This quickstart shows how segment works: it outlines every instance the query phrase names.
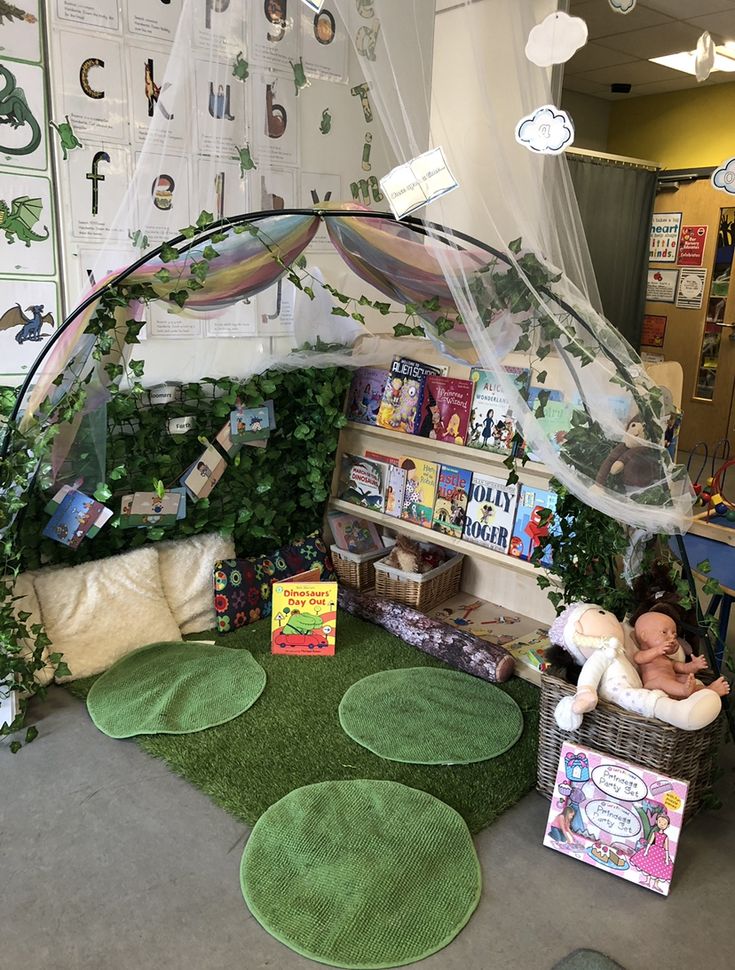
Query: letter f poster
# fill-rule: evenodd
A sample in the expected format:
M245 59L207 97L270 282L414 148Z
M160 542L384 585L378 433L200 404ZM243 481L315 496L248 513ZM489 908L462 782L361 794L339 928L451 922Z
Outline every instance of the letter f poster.
M687 783L586 748L566 742L562 748L544 839L544 845L578 860L605 870L662 895L668 895L680 837L688 789Z
M271 652L277 654L304 656L333 655L335 650L335 630L338 586L336 582L317 582L309 583L287 582L277 582L273 584L272 605Z

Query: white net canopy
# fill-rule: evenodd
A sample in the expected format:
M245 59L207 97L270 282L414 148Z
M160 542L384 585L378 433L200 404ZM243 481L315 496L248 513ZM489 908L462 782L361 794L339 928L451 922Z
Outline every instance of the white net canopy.
M63 395L70 374L95 368L90 401L101 401L110 380L150 383L224 376L241 377L273 367L374 365L405 351L400 336L424 329L432 350L456 364L481 365L504 392L524 454L542 463L579 498L623 523L652 532L685 531L691 515L691 490L684 470L674 465L665 446L666 411L661 390L650 381L637 354L603 316L564 155L531 151L515 138L519 120L554 102L551 69L538 67L524 53L529 31L556 8L550 0L329 0L182 0L174 38L163 67L141 62L141 81L148 99L147 134L114 228L96 261L97 292L135 262L124 284L144 287L151 303L131 308L145 326L142 343L100 348L94 301L68 323L41 362L22 404L28 426L47 395ZM392 217L380 180L391 170L439 146L458 187L415 212L420 220ZM141 378L125 368L131 357L146 362ZM118 371L108 365L116 352L123 363ZM422 355L412 341L409 356Z

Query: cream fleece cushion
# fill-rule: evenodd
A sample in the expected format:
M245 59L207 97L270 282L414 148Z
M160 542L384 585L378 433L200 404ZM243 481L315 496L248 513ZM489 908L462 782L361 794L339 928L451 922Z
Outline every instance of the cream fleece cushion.
M30 617L25 621L25 625L29 632L33 624L42 624L42 616L35 589L32 573L26 572L18 575L13 582L12 577L5 577L4 581L13 586L13 596L22 598L14 601L13 609L17 619L19 613L31 613ZM44 648L42 656L48 666L35 672L35 680L42 685L48 684L53 679L53 669L48 663L48 648ZM33 653L33 638L24 640L23 655Z
M152 545L127 553L68 568L36 572L34 580L43 618L53 651L61 652L72 676L58 680L71 680L104 671L122 656L148 643L180 640L180 631L163 593L157 551Z
M216 624L213 588L213 567L215 562L222 559L234 559L236 554L234 544L230 538L223 538L217 532L184 539L159 543L156 547L158 551L163 589L170 608L183 634L213 630Z

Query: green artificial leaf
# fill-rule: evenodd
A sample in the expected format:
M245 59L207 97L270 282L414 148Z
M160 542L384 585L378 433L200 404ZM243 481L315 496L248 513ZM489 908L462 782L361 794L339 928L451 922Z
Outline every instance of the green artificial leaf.
M121 464L114 467L108 474L108 476L111 480L116 481L123 478L126 473L126 469L124 464Z
M441 336L445 333L453 329L454 329L455 323L449 318L444 316L438 318L435 325L438 335Z
M21 748L21 742L17 740L13 740L9 746L10 752L14 754L18 752Z
M108 501L112 496L112 492L106 483L98 483L93 493L93 497L99 502L104 503Z
M209 212L206 210L202 210L196 221L196 227L201 230L205 228L209 225L214 221L213 213Z
M225 241L228 239L227 233L221 232L215 232L211 237L211 242L215 244Z
M536 379L539 384L545 384L547 376L547 371L543 370L537 374Z
M163 283L167 283L171 280L172 276L171 272L165 268L160 269L153 277Z
M204 260L210 260L219 257L220 254L210 245L207 245L202 252L202 256Z
M162 262L169 262L178 260L180 254L179 254L178 250L171 246L166 244L161 248L160 258Z
M350 315L344 308L334 306L331 310L331 314L342 317L349 317Z
M315 300L315 295L313 289L309 286L304 286L303 291L307 297L311 300Z
M711 564L709 560L705 559L698 563L695 567L696 571L704 575L708 575L711 571Z
M28 744L32 743L38 735L38 729L34 726L29 726L26 731L25 736L25 743Z
M128 361L128 366L132 373L137 377L142 377L144 372L144 367L145 365L143 360L132 360L132 359Z
M396 324L393 328L394 336L398 337L407 336L412 336L413 328L409 327L404 324Z
M181 308L183 308L188 298L189 292L187 289L180 289L170 293L169 299Z
M166 490L163 481L159 479L154 479L153 484L155 493L157 494L159 498L163 498Z
M68 666L64 661L60 661L56 666L54 673L55 678L60 678L67 677L71 676L71 672Z
M521 250L522 246L522 240L520 237L509 243L508 248L510 252L514 254L518 254Z
M306 257L302 254L295 260L295 264L299 269L305 270L307 266L307 261Z
M193 226L188 226L179 230L180 234L186 238L189 239L193 238L196 234L196 228Z

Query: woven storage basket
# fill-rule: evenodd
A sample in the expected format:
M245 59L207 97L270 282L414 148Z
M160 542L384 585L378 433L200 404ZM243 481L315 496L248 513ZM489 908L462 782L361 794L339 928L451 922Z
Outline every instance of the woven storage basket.
M459 592L463 558L462 554L456 554L437 567L423 574L407 573L379 561L374 564L376 593L391 600L409 605L424 611Z
M702 806L704 796L711 784L718 746L722 737L723 716L699 731L684 731L667 724L626 711L601 700L593 712L585 714L580 729L572 732L561 731L554 718L554 711L560 699L575 693L576 687L554 676L542 674L537 777L537 790L550 799L553 794L562 744L567 741L576 743L690 783L683 821L692 817Z
M340 582L355 589L362 590L370 589L375 586L375 571L374 567L375 561L386 554L386 548L375 551L360 554L341 549L333 544L330 548L335 571Z

